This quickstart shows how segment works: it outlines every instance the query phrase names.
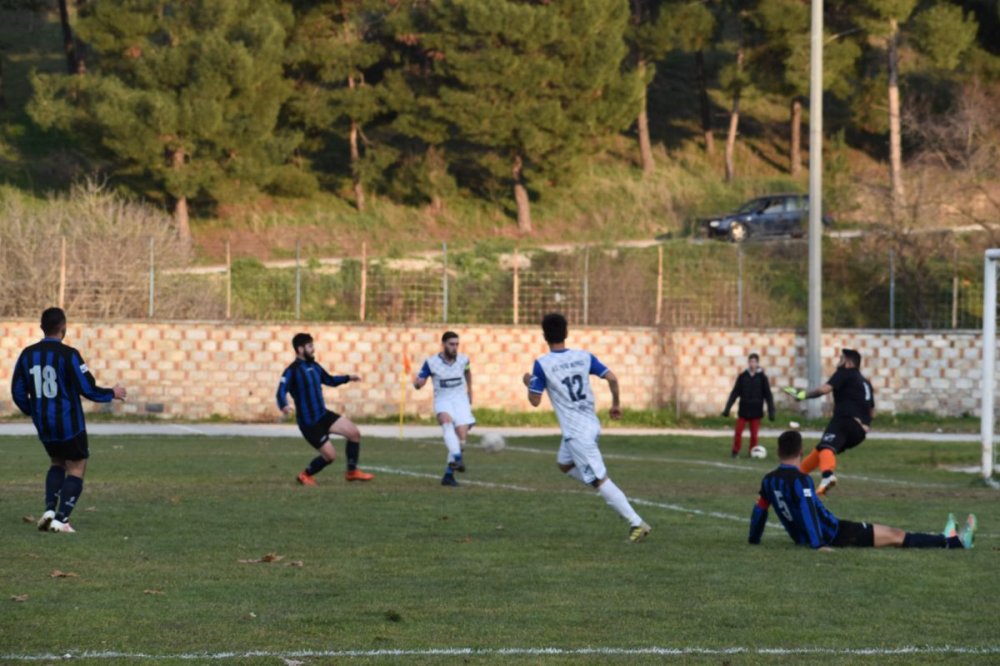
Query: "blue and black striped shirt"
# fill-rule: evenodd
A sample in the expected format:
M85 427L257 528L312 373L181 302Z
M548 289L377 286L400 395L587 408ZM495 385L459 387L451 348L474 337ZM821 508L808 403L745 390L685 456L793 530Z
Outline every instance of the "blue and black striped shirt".
M24 414L31 416L41 441L46 443L68 441L86 430L81 400L81 395L95 402L110 402L115 397L112 389L99 387L77 350L63 343L60 339L47 337L23 350L15 366L11 387L12 400Z
M814 485L810 476L801 472L797 466L782 464L762 479L758 501L753 510L750 523L749 543L759 543L767 521L769 508L773 506L786 531L796 544L804 544L814 548L831 545L839 530L839 521L822 503L816 495Z
M350 382L350 375L331 376L317 363L297 359L283 372L276 394L277 407L282 410L288 405L287 394L291 394L295 404L297 422L300 428L315 424L327 412L322 390L323 385L334 387Z

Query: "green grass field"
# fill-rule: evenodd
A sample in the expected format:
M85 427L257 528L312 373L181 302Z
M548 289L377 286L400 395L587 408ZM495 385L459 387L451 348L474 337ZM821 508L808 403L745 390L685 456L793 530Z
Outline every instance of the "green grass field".
M293 479L313 453L303 441L291 439L128 437L92 437L87 486L73 519L77 535L41 534L22 517L39 515L46 458L37 440L0 438L0 663L54 663L68 653L73 664L152 663L326 664L346 661L367 663L657 663L772 664L820 660L826 663L994 663L1000 659L997 492L943 466L976 464L977 445L869 442L841 458L841 484L826 504L843 518L881 522L915 531L940 531L948 512L979 514L981 534L973 551L844 550L820 553L794 546L773 519L761 547L746 545L747 521L760 477L775 461L730 460L726 440L606 436L602 444L610 472L654 529L647 543L626 544L626 525L593 493L557 472L554 437L509 440L507 451L492 455L472 447L461 489L438 485L445 451L440 441L365 440L362 463L379 476L370 484L347 484L339 460L319 477L319 488L300 488ZM243 563L269 554L283 557L272 563ZM55 569L76 575L54 579ZM864 658L854 649L875 650Z

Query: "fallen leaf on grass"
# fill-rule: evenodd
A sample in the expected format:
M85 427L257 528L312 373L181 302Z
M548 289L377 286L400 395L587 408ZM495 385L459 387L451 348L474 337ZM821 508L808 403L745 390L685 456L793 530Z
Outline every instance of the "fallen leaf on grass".
M291 561L287 563L286 562L286 566L293 567L303 567L305 562L301 561Z
M472 538L470 536L466 536L465 538L459 539L456 540L456 543L470 543L472 542Z
M78 577L78 574L71 572L64 572L60 570L56 569L51 572L50 577L53 578L65 578Z
M12 595L11 600L15 602L26 602L29 598L29 594L22 594L20 595Z
M151 589L145 589L142 593L149 595L165 595L165 592L161 590Z
M97 508L93 506L90 506L83 509L86 512L93 512L97 511Z
M241 559L237 561L240 563L274 563L279 562L284 559L284 556L273 553L268 553L257 559Z
M36 518L34 516L30 515L24 515L26 516L22 516L22 522L25 523L34 523L36 522Z

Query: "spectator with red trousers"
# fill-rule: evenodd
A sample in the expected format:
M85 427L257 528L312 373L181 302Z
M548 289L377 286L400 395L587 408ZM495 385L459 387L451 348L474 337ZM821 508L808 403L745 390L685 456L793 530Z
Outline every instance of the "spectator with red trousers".
M735 428L732 450L732 458L738 457L742 444L742 435L746 424L750 425L750 450L757 446L760 421L763 416L763 409L766 401L769 420L773 422L775 417L775 407L768 379L764 371L759 366L759 355L752 352L748 358L748 368L738 375L723 412L723 416L728 417L735 402L739 399L738 416Z

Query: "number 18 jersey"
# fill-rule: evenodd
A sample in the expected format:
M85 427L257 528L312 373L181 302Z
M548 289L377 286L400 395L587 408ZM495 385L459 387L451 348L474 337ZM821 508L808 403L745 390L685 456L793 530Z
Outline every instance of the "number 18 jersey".
M600 423L595 413L595 401L589 378L591 374L602 378L610 371L595 356L584 350L565 349L552 351L535 361L529 386L529 392L540 394L547 390L564 436L568 438L575 436L590 435L600 431Z

